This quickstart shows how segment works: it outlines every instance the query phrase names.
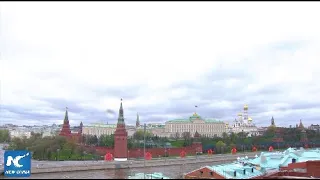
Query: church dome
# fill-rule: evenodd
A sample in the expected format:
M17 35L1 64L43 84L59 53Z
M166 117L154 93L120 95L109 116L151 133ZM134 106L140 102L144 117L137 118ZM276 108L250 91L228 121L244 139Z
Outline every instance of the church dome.
M244 105L244 110L248 110L248 105Z
M242 116L242 113L238 113L238 116Z
M252 118L250 117L249 116L248 121L252 121Z

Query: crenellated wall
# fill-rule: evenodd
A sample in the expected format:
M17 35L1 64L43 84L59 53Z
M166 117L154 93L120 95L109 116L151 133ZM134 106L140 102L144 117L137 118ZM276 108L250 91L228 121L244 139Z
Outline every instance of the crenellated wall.
M191 146L179 148L146 148L146 152L148 152L152 154L152 157L167 156L180 156L180 154L183 150L184 151L188 154L186 155L195 155L197 151L198 152L202 152L202 144L200 143L193 143ZM130 158L136 158L143 157L143 153L144 149L142 148L135 148L133 149L129 149L128 152L129 153L128 156ZM109 147L100 147L96 146L95 149L98 153L100 155L104 155L108 153L114 154L114 149ZM91 146L84 146L87 148L94 148Z

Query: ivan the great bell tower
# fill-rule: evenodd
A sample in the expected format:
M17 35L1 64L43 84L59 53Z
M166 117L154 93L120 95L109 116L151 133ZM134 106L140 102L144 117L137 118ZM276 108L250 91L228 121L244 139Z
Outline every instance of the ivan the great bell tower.
M127 147L127 132L125 128L124 116L123 112L122 99L121 100L120 108L119 110L119 114L116 131L115 130L114 137L114 160L117 161L127 161L127 152L128 154Z

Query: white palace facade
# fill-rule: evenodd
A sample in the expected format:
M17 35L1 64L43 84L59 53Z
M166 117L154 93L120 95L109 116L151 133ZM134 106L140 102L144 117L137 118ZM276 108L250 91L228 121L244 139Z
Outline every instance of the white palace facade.
M167 121L165 124L165 133L169 136L175 136L177 133L181 135L185 132L190 132L192 138L197 131L201 136L205 136L210 137L219 136L221 137L224 132L226 132L225 126L225 122L219 121L215 119L204 119L196 113L195 112L192 116L187 119L178 119Z

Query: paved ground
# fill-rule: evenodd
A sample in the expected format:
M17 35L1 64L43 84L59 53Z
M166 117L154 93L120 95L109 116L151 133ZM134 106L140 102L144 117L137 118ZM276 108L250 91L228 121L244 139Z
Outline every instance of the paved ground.
M97 165L101 164L110 163L114 164L115 162L114 161L110 161L110 162L102 160L96 161L42 161L32 160L32 165L33 167L42 168L53 167L72 166L82 166ZM203 159L207 159L209 158L215 160L219 160L223 161L223 159L229 159L233 157L235 161L237 157L242 156L242 157L247 155L248 156L253 157L256 153L249 152L249 153L244 154L240 154L240 153L235 155L229 154L220 155L220 154L209 157L205 155L199 156L190 156L185 158L185 160L196 160L200 161ZM171 161L175 159L182 159L179 157L175 157L177 158L154 158L150 161L162 161L164 160ZM145 160L141 159L139 160L135 159L129 159L128 163L133 164L138 163Z

